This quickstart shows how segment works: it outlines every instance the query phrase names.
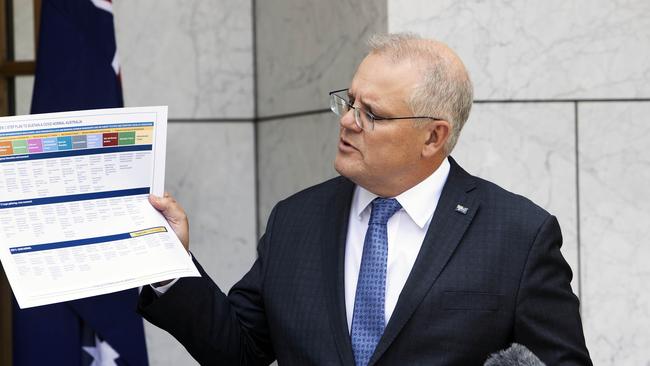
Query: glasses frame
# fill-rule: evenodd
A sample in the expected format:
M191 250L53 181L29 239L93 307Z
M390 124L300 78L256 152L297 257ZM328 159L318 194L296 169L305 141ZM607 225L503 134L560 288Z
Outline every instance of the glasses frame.
M332 98L337 98L343 101L349 108L349 110L354 110L354 114L355 120L356 125L363 130L365 130L362 123L360 113L364 113L369 119L371 126L371 130L374 130L375 121L390 120L420 119L430 119L436 121L440 121L445 119L429 116L412 116L390 117L386 117L378 116L368 111L361 107L356 107L347 100L336 94L350 89L346 88L345 89L335 90L329 92L330 102L330 110L338 116L343 117L344 114L339 114L334 108L332 101L335 100Z

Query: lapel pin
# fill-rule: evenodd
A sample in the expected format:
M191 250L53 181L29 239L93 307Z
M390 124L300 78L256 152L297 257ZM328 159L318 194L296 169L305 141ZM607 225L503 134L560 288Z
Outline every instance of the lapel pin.
M467 214L468 208L459 204L456 205L455 211L463 214Z

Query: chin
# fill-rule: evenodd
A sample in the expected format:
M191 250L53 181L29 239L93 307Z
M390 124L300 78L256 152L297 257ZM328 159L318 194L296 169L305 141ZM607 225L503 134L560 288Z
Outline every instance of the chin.
M334 168L339 174L352 180L354 180L354 176L358 174L358 167L355 167L355 162L349 157L344 157L339 153L336 157L334 163Z
M345 170L344 165L341 161L341 159L337 154L337 156L334 161L334 168L340 175L345 176Z

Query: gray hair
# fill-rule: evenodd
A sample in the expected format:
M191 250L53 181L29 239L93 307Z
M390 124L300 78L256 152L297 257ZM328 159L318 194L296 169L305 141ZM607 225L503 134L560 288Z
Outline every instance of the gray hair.
M444 44L438 41L425 39L416 35L407 33L374 35L368 41L371 53L386 55L394 62L411 60L423 65L423 73L421 82L416 85L410 98L407 102L413 113L419 116L429 116L447 120L451 125L451 131L444 148L446 155L450 154L456 144L461 130L469 116L473 100L473 87L468 74L460 58Z

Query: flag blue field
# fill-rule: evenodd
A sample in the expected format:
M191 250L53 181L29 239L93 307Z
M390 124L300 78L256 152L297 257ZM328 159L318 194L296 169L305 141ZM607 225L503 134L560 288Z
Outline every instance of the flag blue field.
M34 90L31 109L31 113L40 113L115 107L122 107L123 103L118 64L111 2L103 0L50 0L42 2L41 20Z
M104 0L42 0L41 19L35 81L31 113L41 113L101 108L123 107L123 103L117 55L111 2ZM63 303L20 310L14 300L13 323L13 357L15 366L48 365L148 365L142 318L135 313L138 293L136 289L115 293Z

